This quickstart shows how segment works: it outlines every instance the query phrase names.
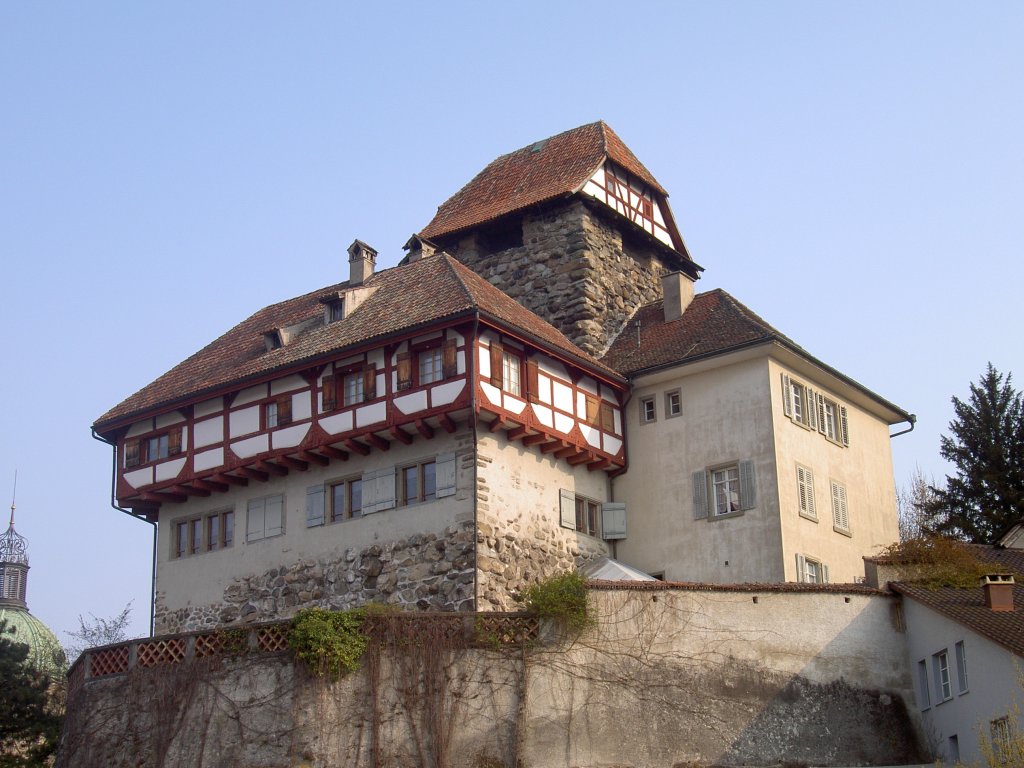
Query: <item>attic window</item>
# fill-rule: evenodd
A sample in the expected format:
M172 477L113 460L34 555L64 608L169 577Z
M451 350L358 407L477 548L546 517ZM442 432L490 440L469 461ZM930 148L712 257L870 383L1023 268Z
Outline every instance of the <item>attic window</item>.
M331 323L344 319L344 299L337 299L329 302L327 308L328 318L328 322Z
M281 333L279 329L275 329L264 333L264 340L267 352L279 348L283 346L283 341Z

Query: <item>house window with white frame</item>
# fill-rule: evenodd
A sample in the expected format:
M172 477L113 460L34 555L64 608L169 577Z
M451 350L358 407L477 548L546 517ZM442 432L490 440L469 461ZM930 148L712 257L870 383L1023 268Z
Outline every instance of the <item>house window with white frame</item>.
M521 367L521 359L519 355L512 351L505 349L502 355L502 389L510 394L518 396L521 394L521 383L520 379Z
M442 350L440 346L436 346L428 349L423 350L418 353L418 384L423 385L438 382L443 379Z
M671 418L681 415L681 393L678 389L667 392L665 396L666 418Z
M644 397L639 400L640 418L641 423L650 423L656 421L656 409L654 397Z
M724 515L740 511L740 493L739 470L738 464L712 471L712 485L715 515Z
M948 700L952 698L952 691L947 651L943 650L933 655L932 660L935 688L940 697L940 703Z
M825 584L830 583L829 572L828 566L819 559L801 554L796 554L797 568L797 578L799 582L814 584Z
M850 533L850 528L847 494L847 490L845 486L833 480L831 483L831 492L834 530L843 533Z
M364 376L362 371L358 371L352 373L346 374L343 379L343 404L346 406L357 404L362 402L364 398Z

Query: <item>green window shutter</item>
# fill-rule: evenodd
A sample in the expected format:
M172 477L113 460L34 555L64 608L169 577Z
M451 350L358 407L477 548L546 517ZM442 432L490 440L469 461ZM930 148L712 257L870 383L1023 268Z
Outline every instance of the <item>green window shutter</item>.
M692 473L693 485L694 519L705 519L709 516L708 501L707 474L704 470Z
M575 496L574 492L566 489L560 489L560 523L562 527L568 528L574 530L576 529L575 500Z
M325 512L325 490L323 485L309 486L306 492L306 503L307 527L319 526L324 524Z
M618 540L627 538L626 515L626 504L622 502L606 502L601 505L602 519L602 537L606 540Z
M756 507L756 481L754 463L751 459L739 462L740 492L740 506L741 510L748 510Z
M262 499L248 501L247 516L246 541L254 541L265 537L265 500Z
M436 497L441 498L454 495L456 492L456 457L454 453L445 453L437 456L435 464L436 474Z

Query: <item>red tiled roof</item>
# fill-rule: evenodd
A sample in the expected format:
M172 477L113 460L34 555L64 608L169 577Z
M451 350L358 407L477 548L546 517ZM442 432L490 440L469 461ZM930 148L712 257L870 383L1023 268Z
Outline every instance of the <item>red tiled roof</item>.
M576 346L559 331L445 253L373 274L364 285L376 289L348 318L326 325L314 325L280 348L267 352L264 343L264 333L273 329L292 326L324 315L320 298L350 287L346 281L264 308L101 416L96 422L97 431L143 412L216 391L278 370L282 370L409 329L475 311L499 324L524 334L614 380L622 380L618 374Z
M460 190L439 207L434 219L419 233L422 237L433 239L483 223L539 203L578 192L606 158L610 159L667 198L667 193L616 134L602 120L564 132L497 158Z
M587 580L587 586L592 589L604 591L629 590L636 591L661 591L665 590L686 591L759 593L773 592L778 593L822 593L876 595L889 595L889 592L861 584L838 583L822 584L797 583L793 582L725 584L689 582L607 580Z
M931 589L927 587L904 582L889 583L893 590L965 626L1012 651L1017 655L1024 656L1024 579L1024 550L979 546L973 548L979 559L993 564L992 573L1016 573L1013 594L1016 610L1012 612L995 612L987 607L982 587L964 588L942 587Z

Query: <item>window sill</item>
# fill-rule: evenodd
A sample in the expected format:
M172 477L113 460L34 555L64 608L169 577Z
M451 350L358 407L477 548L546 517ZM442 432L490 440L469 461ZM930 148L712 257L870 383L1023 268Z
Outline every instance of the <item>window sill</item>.
M804 519L808 520L816 524L820 521L818 519L815 515L812 515L803 511L799 511L799 516Z
M745 510L741 510L722 514L713 514L708 517L708 521L714 521L726 519L739 517L745 515Z
M833 525L833 531L839 534L852 539L852 533L850 530L841 528Z

